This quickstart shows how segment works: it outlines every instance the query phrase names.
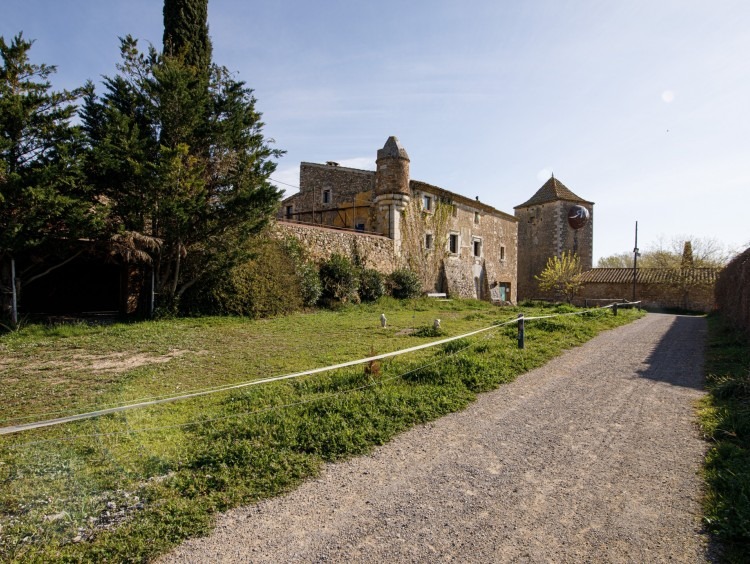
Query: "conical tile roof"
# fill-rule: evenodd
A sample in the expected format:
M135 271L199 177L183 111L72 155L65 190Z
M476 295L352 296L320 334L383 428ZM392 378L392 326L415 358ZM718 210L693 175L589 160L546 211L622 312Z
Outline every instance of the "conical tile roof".
M594 203L579 197L553 176L530 198L531 199L513 208L516 209L561 200L589 204Z

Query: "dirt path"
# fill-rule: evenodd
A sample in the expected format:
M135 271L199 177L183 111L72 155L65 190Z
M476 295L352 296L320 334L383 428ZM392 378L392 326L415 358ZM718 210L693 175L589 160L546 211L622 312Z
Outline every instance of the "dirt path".
M472 562L703 562L707 540L700 532L700 469L704 448L695 424L693 402L701 396L705 319L651 314L635 323L604 334L510 384L484 395L466 410L405 433L370 455L327 467L322 475L287 496L232 511L220 517L212 536L187 542L162 561L167 562Z

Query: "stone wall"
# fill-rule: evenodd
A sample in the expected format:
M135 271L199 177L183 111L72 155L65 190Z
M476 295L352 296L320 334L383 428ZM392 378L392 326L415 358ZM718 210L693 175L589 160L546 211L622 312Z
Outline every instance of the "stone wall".
M665 309L685 309L683 310L709 312L715 309L714 290L713 285L701 285L684 290L674 284L636 283L635 300L641 302L642 307L652 310ZM574 303L580 306L600 304L597 300L610 299L619 299L632 300L633 294L633 285L626 283L586 283L579 291Z
M738 328L750 333L750 248L735 258L721 271L716 286L716 302L721 314Z
M560 256L564 251L572 252L576 249L581 261L582 270L590 270L593 265L593 205L577 202L570 202L558 200L539 204L524 208L517 208L515 214L518 219L518 295L519 299L525 299L548 296L539 290L538 283L535 277L545 270L549 257ZM574 205L582 205L589 210L590 218L586 225L578 230L573 230L569 225L567 219L569 208Z
M330 258L334 254L339 254L352 258L355 250L364 261L366 267L375 269L384 274L389 274L399 266L394 251L393 240L377 235L341 230L325 227L292 223L284 221L277 221L275 231L281 235L290 235L299 240L308 251L311 259L318 264Z

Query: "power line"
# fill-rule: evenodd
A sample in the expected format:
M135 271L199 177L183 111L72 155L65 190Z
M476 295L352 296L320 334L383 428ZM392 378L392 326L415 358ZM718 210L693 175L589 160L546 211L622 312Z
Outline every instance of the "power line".
M273 178L269 177L269 181L270 180L276 183L301 190L302 189L298 186L297 186L280 181Z

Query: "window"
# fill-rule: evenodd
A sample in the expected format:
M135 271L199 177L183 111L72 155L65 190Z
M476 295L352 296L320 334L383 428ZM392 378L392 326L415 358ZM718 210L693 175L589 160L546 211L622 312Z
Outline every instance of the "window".
M432 199L429 195L424 195L423 198L423 210L426 211L431 211L432 207Z
M364 232L365 230L365 224L363 223L356 223L355 226L355 230L358 231Z
M500 260L503 261L505 260L505 246L501 246L500 249Z
M292 205L288 205L287 207L286 205L286 218L288 219L292 219L293 211L293 207Z
M479 224L480 222L480 213L478 212L474 212L474 222L475 224Z
M453 204L452 207L452 217L457 217L457 209L458 211L457 205Z
M477 239L473 239L473 256L476 257L480 257L481 255L481 240Z
M433 235L431 234L426 234L425 237L425 249L429 250L433 248Z
M329 189L324 189L322 195L322 203L327 204L331 203L331 190Z
M458 254L459 248L459 238L458 234L449 234L449 247L450 253L454 254Z

